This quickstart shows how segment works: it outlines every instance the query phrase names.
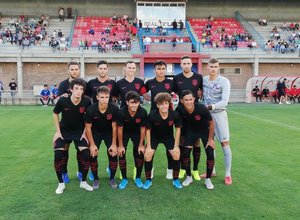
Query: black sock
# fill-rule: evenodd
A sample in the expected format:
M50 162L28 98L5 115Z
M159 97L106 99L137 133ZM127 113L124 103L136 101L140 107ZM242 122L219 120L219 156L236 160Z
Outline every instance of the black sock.
M194 145L193 150L193 169L194 171L198 170L198 165L200 160L201 150L200 146L195 147Z
M82 180L82 181L86 181L87 174L90 166L90 153L89 149L84 149L80 151L81 164Z
M90 160L90 164L91 170L93 174L94 178L94 180L99 180L98 173L98 165L97 156L93 157L91 157Z
M167 149L166 152L168 165L168 169L173 169L172 164L173 166L173 161L172 163L173 159L171 155Z
M187 176L191 176L190 160L190 156L192 149L187 147L183 147L182 152L183 153L182 158L182 164L184 169L185 169Z
M63 152L62 150L63 158L63 163L62 172L64 173L68 173L67 167L69 156L69 151L68 150L64 150Z
M62 173L63 161L63 151L61 150L55 150L54 153L54 166L56 173L59 183L63 183L62 175L63 171Z
M133 149L134 153L133 151L134 156L135 166L137 170L136 173L136 178L141 178L141 175L144 163L144 154L142 153L138 154L138 148L136 147Z
M77 150L77 155L76 153L78 168L78 172L82 173L82 161L81 154L79 150Z
M173 180L177 180L178 178L180 166L180 160L173 160Z
M110 154L109 157L109 162L110 176L110 180L114 179L115 177L116 170L118 166L118 158L117 156L113 156L113 158Z
M127 179L127 174L126 159L126 154L124 153L125 154L121 157L119 157L119 164L122 176L123 179Z
M153 160L152 160L148 162L146 160L145 163L145 175L147 180L151 180L151 172L153 165Z
M207 158L206 164L207 166L206 174L206 178L210 178L212 174L214 166L215 161L214 158L214 149L211 147L209 146L205 149Z

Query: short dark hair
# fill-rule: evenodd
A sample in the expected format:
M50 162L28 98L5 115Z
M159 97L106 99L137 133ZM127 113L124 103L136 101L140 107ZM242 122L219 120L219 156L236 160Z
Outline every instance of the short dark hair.
M134 102L140 102L140 96L137 92L133 91L130 91L126 93L125 97L126 101L134 100Z
M162 60L159 60L155 62L153 66L154 66L154 68L157 66L163 66L164 64L165 68L167 66L166 62Z
M210 58L208 61L209 64L212 64L219 63L219 60L216 58Z
M165 101L170 103L172 99L171 95L169 93L163 92L161 93L159 93L155 96L154 101L156 104L161 104L159 103L165 102Z
M181 57L181 60L186 59L191 59L191 57L187 55L185 55Z
M97 88L97 94L102 93L110 94L110 89L106 86L101 86Z
M101 65L105 64L105 65L109 66L108 65L107 61L103 60L99 60L97 63L97 68Z
M70 89L73 89L74 85L78 85L83 86L83 89L85 92L86 88L86 84L85 80L84 80L81 78L77 78L75 79L72 81L71 81L70 85Z
M134 63L135 65L135 62L133 61L127 61L125 64L126 67L128 65L126 64Z
M194 95L192 91L190 90L183 90L181 94L181 96L182 98L187 95L192 95L194 98Z
M44 84L44 87L49 86L46 84Z
M69 61L67 65L68 67L68 68L72 65L77 65L80 69L80 63L76 61L72 60L73 61Z

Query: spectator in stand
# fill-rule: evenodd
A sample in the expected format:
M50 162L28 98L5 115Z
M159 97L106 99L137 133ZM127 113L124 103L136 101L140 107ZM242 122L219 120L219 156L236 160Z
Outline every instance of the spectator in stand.
M143 21L139 20L139 28L140 30L143 26L142 22Z
M23 37L22 44L22 52L26 46L28 50L29 49L30 43L29 39L26 37L24 39Z
M182 20L181 20L178 22L180 31L182 31L184 27L184 22L183 24Z
M92 51L93 50L97 50L97 48L98 44L96 40L93 40L91 46Z
M95 32L92 26L91 26L88 33L91 35L94 35L95 33Z
M236 51L238 47L236 39L232 39L231 44L230 45L232 50L235 51Z
M292 22L291 22L289 27L291 31L294 31L295 29L295 24Z
M63 34L60 28L57 33L57 35L60 39L63 35Z
M270 92L267 86L266 85L262 92L262 96L264 103L265 101L269 102L270 100Z
M58 11L60 21L64 21L64 9L62 6L59 10L59 13Z
M87 40L84 41L84 45L83 49L89 50L87 49L89 49L89 45Z
M50 96L51 94L49 88L47 84L44 84L44 89L41 91L40 96L41 96L40 100L42 104L42 107L47 107L49 104L51 100Z
M19 19L20 23L24 23L25 19L25 16L23 12L22 12L19 17Z
M172 42L173 53L174 51L175 53L177 42L177 40L175 34L174 36L171 42Z
M252 95L256 98L256 102L258 102L258 99L261 103L262 101L262 95L260 90L256 84L255 88L253 88L252 93Z
M178 26L176 19L174 19L174 21L172 23L173 30L176 31Z
M72 8L70 7L68 7L67 10L68 19L71 19L72 17Z
M146 53L150 51L150 45L152 41L152 39L148 36L144 38L143 43L145 47L145 51Z

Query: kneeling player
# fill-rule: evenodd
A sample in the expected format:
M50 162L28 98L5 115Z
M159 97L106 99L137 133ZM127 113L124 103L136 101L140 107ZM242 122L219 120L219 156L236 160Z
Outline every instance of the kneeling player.
M182 93L182 97L179 101L184 105L179 105L176 110L181 116L183 125L181 134L182 136L183 146L181 154L182 162L181 160L182 165L186 172L187 176L185 180L182 184L184 187L189 185L194 181L191 175L190 160L190 156L193 146L200 137L206 152L207 160L206 162L207 166L207 172L205 183L207 189L213 189L214 187L211 181L211 177L214 165L214 150L215 144L213 139L214 135L214 122L212 117L207 107L199 103L195 103L195 98L193 94L190 90L184 90Z
M109 161L110 186L115 189L117 186L114 179L118 163L117 153L116 138L117 133L116 130L116 119L118 111L118 107L115 105L109 102L110 94L110 89L106 86L102 86L97 89L97 93L96 97L98 101L92 105L87 109L86 118L86 123L85 125L86 129L87 137L90 143L90 151L91 155L90 162L92 173L94 177L93 189L99 189L98 164L97 158L98 154L98 150L103 139L105 144L108 149L107 154Z
M146 136L147 142L145 153L145 169L146 181L144 184L143 189L148 189L152 186L151 172L153 165L153 157L159 143L163 143L168 151L169 151L173 159L173 184L177 189L181 189L182 185L178 179L178 177L180 166L180 157L179 142L180 134L182 123L178 112L168 109L172 98L170 94L166 93L160 93L156 95L154 100L158 108L157 110L151 111L148 117ZM175 139L174 134L173 130L175 124Z
M53 139L54 145L54 164L59 184L56 190L56 194L62 194L65 188L65 184L62 177L63 169L66 163L64 154L65 150L65 145L68 145L73 141L79 153L82 163L81 162L82 179L80 183L80 187L88 191L93 191L93 188L87 184L86 179L87 174L89 167L89 149L87 140L85 136L84 123L84 116L87 108L91 103L89 99L82 96L85 90L86 84L84 80L78 78L72 81L70 85L71 96L65 97L61 97L58 101L53 110L53 116L56 129L56 132ZM59 123L59 115L61 112L61 120Z
M135 179L135 183L138 188L142 188L143 184L141 180L141 173L143 168L144 160L144 153L145 149L144 145L145 133L145 126L147 118L147 113L145 109L140 106L140 95L136 92L130 90L125 97L127 106L122 107L118 114L117 126L118 124L118 145L119 163L122 175L122 181L119 185L119 189L125 189L128 183L126 169L126 155L127 147L129 139L131 139L133 146L133 155L135 163L136 173L133 178Z

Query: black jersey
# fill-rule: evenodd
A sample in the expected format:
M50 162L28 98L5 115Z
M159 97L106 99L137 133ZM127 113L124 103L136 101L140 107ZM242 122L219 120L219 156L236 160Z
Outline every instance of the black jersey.
M147 112L144 108L140 107L138 109L136 113L133 117L129 114L128 108L126 105L119 110L117 120L117 125L123 127L123 133L130 135L134 134L139 135L140 133L140 128L146 126L147 116Z
M92 124L92 130L93 132L102 133L112 133L112 122L116 121L117 114L119 109L118 108L115 104L109 103L108 104L107 110L103 113L102 114L99 110L98 103L95 103L92 105L87 109L85 121Z
M127 106L125 97L126 93L130 91L134 91L140 94L141 96L144 92L141 90L144 89L144 81L138 78L133 78L135 79L131 82L128 81L124 78L118 81L117 80L117 85L116 90L118 95L120 95L121 101L121 107L126 106Z
M173 80L174 86L174 92L178 94L180 99L181 97L182 99L182 91L187 90L191 90L193 93L195 98L195 102L198 102L198 89L203 90L203 79L202 75L195 73L189 78L187 78L182 74L184 73L179 73L181 74L176 75Z
M53 112L57 114L62 113L61 118L60 125L61 129L69 131L79 131L83 132L84 128L84 116L87 108L91 105L91 101L87 98L83 96L79 104L75 105L73 103L71 100L71 96L68 97L61 97L57 102L53 110Z
M148 116L147 125L147 129L151 129L151 137L161 140L166 140L172 138L174 138L173 127L175 124L175 127L180 127L182 126L182 122L179 113L173 110L169 110L168 117L165 119L162 118L159 113L159 109L150 112Z
M66 93L70 95L71 94L70 87L70 83L69 79L67 79L63 81L59 84L58 89L58 96L60 96Z
M195 107L193 112L192 113L188 113L185 109L183 105L179 105L176 109L179 113L181 117L182 121L182 126L183 124L181 135L183 136L190 132L195 133L200 133L204 131L208 131L209 127L209 123L212 119L212 117L207 107L204 105L200 103L195 103Z
M101 86L107 86L110 90L110 101L112 101L112 97L115 96L116 96L116 83L114 80L110 79L109 79L104 82L103 83L98 80L98 78L94 78L96 79L92 79L87 83L86 94L86 95L93 99L93 103L98 102L97 98L96 97L97 93L97 89Z
M151 91L151 110L153 110L157 109L157 107L154 101L154 97L159 93L163 92L167 92L167 93L171 94L173 90L173 82L171 79L167 79L167 77L164 81L160 82L157 81L156 78L154 78L149 80L148 80L145 85L146 91Z

